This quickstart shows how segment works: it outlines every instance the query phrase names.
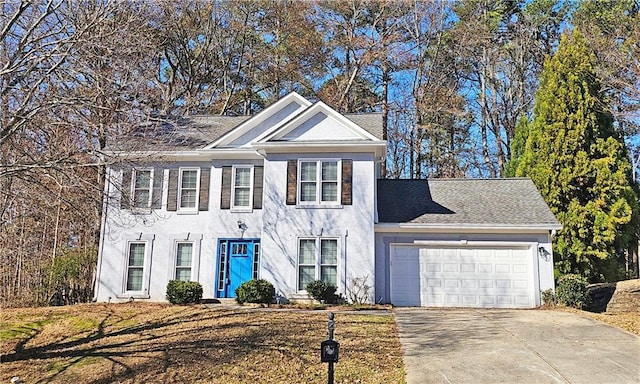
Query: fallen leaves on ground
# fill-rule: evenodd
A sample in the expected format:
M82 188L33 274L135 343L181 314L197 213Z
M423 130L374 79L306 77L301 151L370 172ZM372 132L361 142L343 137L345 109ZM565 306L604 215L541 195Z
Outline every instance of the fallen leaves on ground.
M327 364L320 363L319 343L327 338L327 312L247 310L230 310L200 306L176 306L160 304L127 303L123 304L92 304L52 308L3 309L0 315L0 382L9 382L14 375L29 383L186 383L321 383L327 381ZM337 313L334 337L340 342L340 361L335 364L335 383L401 383L404 379L401 350L394 318L388 315Z

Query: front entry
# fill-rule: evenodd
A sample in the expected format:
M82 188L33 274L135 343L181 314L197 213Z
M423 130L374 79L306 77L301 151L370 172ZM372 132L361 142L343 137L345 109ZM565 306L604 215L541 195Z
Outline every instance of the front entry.
M218 251L217 298L236 298L235 291L242 283L258 277L260 249L260 243L259 239L222 239L219 243Z

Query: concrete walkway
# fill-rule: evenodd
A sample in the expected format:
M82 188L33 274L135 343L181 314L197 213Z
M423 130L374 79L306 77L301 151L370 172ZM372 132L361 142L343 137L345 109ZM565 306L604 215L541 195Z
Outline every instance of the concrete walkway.
M395 310L402 346L408 384L443 383L612 383L640 383L640 337L622 331L572 313L540 310L438 310L410 308Z

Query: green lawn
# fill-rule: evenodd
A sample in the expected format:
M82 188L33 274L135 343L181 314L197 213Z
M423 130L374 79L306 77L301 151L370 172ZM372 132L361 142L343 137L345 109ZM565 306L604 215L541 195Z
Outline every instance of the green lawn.
M14 375L29 383L322 383L327 382L327 365L320 362L319 348L321 341L327 338L327 312L294 311L230 310L206 308L202 306L179 306L133 303L129 304L95 304L53 308L3 309L0 313L0 382L7 384ZM336 312L335 338L340 342L340 360L335 366L335 383L403 383L404 375L400 346L393 315L351 314Z

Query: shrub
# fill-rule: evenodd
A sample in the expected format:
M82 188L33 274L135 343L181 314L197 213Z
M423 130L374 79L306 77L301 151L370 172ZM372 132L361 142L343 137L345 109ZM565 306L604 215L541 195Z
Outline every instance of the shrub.
M338 302L339 296L335 294L337 287L320 280L315 280L310 283L306 286L306 290L309 295L314 299L323 303L328 304L334 304Z
M191 281L172 280L168 282L166 298L171 304L177 304L198 303L202 298L203 290L200 283Z
M354 304L363 304L367 303L370 299L373 287L367 283L368 281L368 275L362 277L352 277L348 278L348 287L346 295L349 301Z
M544 306L549 307L555 307L557 304L557 300L555 292L551 289L546 289L548 290L541 291L542 303Z
M269 281L262 279L253 279L241 284L235 291L237 303L242 304L246 302L251 303L255 303L270 304L275 295L275 288Z
M556 297L558 302L567 306L581 309L590 303L590 297L588 293L588 283L585 277L575 274L568 274L561 276L558 280L558 284L556 290Z

